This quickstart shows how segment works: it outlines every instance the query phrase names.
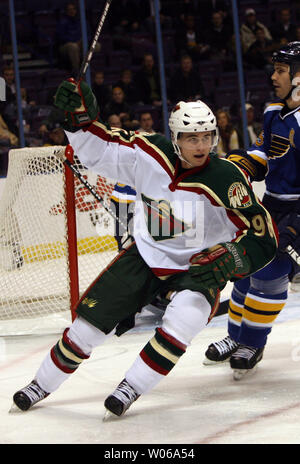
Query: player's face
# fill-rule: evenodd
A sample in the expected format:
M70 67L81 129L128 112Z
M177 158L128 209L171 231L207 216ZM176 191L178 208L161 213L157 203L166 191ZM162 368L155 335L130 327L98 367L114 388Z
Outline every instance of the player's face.
M274 71L271 77L273 84L275 93L278 98L283 99L287 96L291 89L292 88L291 81L289 73L289 65L288 65L284 63L275 63L274 67Z
M190 168L203 166L205 163L208 157L212 147L212 132L210 131L208 132L202 132L182 133L178 139L177 143L181 151L181 155L186 161L181 161L183 168L189 169Z

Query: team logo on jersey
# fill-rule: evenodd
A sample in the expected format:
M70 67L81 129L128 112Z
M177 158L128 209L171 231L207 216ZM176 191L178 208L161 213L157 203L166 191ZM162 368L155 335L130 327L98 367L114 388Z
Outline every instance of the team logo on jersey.
M262 146L264 142L264 132L262 131L258 136L255 142L255 145L260 146Z
M294 128L293 130L292 128L289 134L289 139L290 145L294 148L296 148L294 140L295 132Z
M241 183L240 182L236 182L230 185L228 192L228 196L230 205L234 208L246 208L252 205L252 201L246 187Z
M290 145L290 140L285 137L280 136L272 133L271 138L271 144L269 152L269 157L272 158L278 158L283 156L289 151Z
M159 201L149 198L142 194L141 196L143 202L144 210L148 231L155 241L159 241L169 239L182 234L191 228L191 225L186 224L183 220L175 217L172 206L168 200L159 200Z
M82 302L83 305L87 305L89 308L93 308L97 305L97 301L93 299L86 297Z

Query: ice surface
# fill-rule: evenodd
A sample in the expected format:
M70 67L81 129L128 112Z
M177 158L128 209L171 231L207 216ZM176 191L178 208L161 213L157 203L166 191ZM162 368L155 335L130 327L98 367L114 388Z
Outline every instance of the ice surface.
M27 413L9 413L13 393L31 380L49 348L57 342L58 335L0 337L0 379L1 383L0 422L0 443L5 444L61 444L231 444L252 444L257 443L280 444L300 444L300 368L300 293L290 293L288 304L281 314L270 335L264 357L255 374L237 382L233 380L229 365L206 367L202 365L204 353L209 343L225 336L227 315L216 317L203 332L198 335L172 372L151 392L140 397L123 418L103 421L105 411L103 404L106 397L122 379L126 371L153 333L154 327L160 323L160 316L146 311L143 321L139 320L136 329L119 338L113 337L103 346L95 349L90 359L84 362L76 372L55 392Z

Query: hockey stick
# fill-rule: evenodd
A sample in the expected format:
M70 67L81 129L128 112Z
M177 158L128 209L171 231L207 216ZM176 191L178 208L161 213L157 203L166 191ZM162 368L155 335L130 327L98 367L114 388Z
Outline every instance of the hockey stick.
M98 26L94 35L90 48L85 57L76 80L78 84L84 77L93 55L104 23L106 17L112 0L107 0L101 17L99 21ZM72 163L65 157L64 157L63 161L73 172L76 176L90 192L101 204L104 208L111 216L115 220L127 230L127 228L117 215L106 205L104 200L98 193L90 183L86 180ZM123 243L123 244L129 239L129 235Z
M101 17L100 19L92 42L90 48L87 53L82 64L78 75L76 81L79 82L82 80L85 74L90 63L96 47L103 25L109 9L112 0L107 0Z
M126 231L127 227L114 212L114 211L110 209L108 205L106 204L104 199L100 196L93 186L87 181L77 168L67 157L65 153L68 150L73 150L69 144L68 146L54 152L55 155L66 165L72 170L74 174L80 181L89 191L100 203L103 207L111 216L114 220L119 222L119 224L123 226Z

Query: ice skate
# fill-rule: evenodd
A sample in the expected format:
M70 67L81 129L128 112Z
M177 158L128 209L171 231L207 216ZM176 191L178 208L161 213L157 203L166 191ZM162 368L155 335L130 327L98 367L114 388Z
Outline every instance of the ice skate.
M107 397L104 403L105 408L111 413L117 416L122 416L131 405L135 401L136 401L139 396L133 388L129 384L124 378L112 394Z
M223 363L229 361L230 357L238 348L238 344L229 336L228 336L223 339L217 342L210 344L205 354L205 358L203 362L204 365L214 365Z
M50 393L45 392L37 383L34 379L32 382L22 389L16 392L13 397L14 404L10 411L11 412L18 410L26 411L32 407L33 405L47 397ZM16 405L17 409L13 406Z
M233 376L234 380L240 380L247 375L252 374L256 371L258 362L262 360L263 355L264 347L260 348L255 348L250 346L244 345L239 345L238 348L232 356L231 355L230 362L231 367L233 370Z

